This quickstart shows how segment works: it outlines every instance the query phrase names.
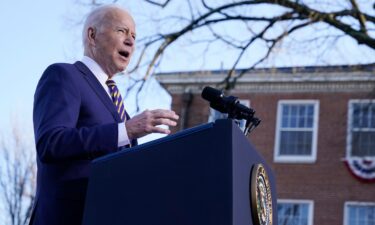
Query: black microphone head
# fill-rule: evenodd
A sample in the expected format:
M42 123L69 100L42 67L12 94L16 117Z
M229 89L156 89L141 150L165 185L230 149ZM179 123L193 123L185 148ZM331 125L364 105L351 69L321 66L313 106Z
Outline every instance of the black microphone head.
M225 100L224 99L225 97L221 91L217 89L207 86L203 89L201 96L204 99L210 102L210 107L217 110L218 111L223 113L227 113L227 105Z
M203 99L207 100L207 101L216 103L221 101L223 96L223 93L221 91L211 87L207 86L203 89L203 90L201 95Z

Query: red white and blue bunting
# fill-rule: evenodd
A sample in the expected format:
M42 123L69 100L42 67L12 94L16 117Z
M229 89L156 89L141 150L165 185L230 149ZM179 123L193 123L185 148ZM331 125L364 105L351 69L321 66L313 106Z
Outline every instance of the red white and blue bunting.
M375 182L375 157L348 157L344 160L347 167L352 174L357 178L362 181L367 182Z

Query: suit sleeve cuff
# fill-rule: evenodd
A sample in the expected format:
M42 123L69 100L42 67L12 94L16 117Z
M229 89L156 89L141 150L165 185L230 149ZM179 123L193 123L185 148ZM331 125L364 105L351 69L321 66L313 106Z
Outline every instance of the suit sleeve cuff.
M126 129L125 122L123 122L118 124L118 147L120 147L130 144L130 141L128 137Z

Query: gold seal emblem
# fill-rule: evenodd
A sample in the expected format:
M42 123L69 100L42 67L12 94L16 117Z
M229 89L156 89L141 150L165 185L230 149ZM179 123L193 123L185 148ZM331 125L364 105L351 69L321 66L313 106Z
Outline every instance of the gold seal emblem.
M251 175L250 194L251 192L250 199L252 211L252 215L253 221L255 225L272 225L273 223L272 200L270 183L268 177L266 170L262 164L257 164L253 166Z

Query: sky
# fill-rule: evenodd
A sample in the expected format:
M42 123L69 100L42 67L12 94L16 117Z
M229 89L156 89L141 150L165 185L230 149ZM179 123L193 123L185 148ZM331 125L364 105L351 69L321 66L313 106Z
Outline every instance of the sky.
M63 17L64 12L66 12L68 6L67 1L49 1L45 0L25 1L8 1L2 0L0 4L0 26L2 30L0 37L0 58L1 62L0 71L0 126L2 130L6 128L11 118L18 117L22 122L29 123L31 119L31 111L34 91L38 80L45 68L50 64L59 61L67 61L63 51L67 44L65 39L67 35Z
M81 35L82 20L89 7L76 4L78 0L54 1L46 0L20 1L0 0L0 25L2 29L0 37L0 132L8 128L10 121L15 120L25 124L26 132L32 132L32 108L34 92L39 78L47 66L56 62L73 62L82 58ZM219 45L214 46L214 53L209 57L193 62L197 55L195 49L190 46L188 41L175 44L163 58L163 68L167 71L184 70L205 68L209 69L230 68L231 64L235 59L235 55ZM156 16L158 12L151 7L146 9L138 0L124 1L135 17L138 33L147 33L146 23L142 20L147 16ZM370 62L374 55L374 51L350 51L350 49L357 48L354 41L343 42L341 55L344 59L343 63ZM281 65L285 62L291 63L294 59L281 57L276 59L273 65ZM255 49L247 56L250 60L259 50ZM297 55L294 60L301 61L301 57ZM348 50L351 55L345 59ZM330 59L335 60L340 57L334 56ZM338 59L334 64L341 64ZM150 27L155 30L161 27ZM181 52L176 56L176 52Z
M1 61L0 72L0 133L8 133L12 125L16 123L24 128L27 133L32 132L32 113L33 97L38 80L47 66L53 63L60 62L67 62L72 63L82 58L81 33L82 25L81 20L90 8L79 5L73 0L65 1L36 0L34 1L2 1L0 4L0 25L3 29L2 35L0 35L0 57ZM168 108L171 103L170 96L165 92L158 93L161 99L165 99L164 103L159 101L150 102L149 107L157 108L156 103L163 108ZM150 82L148 90L155 93L158 86L155 82ZM146 107L141 105L142 112ZM154 137L160 137L159 134Z

